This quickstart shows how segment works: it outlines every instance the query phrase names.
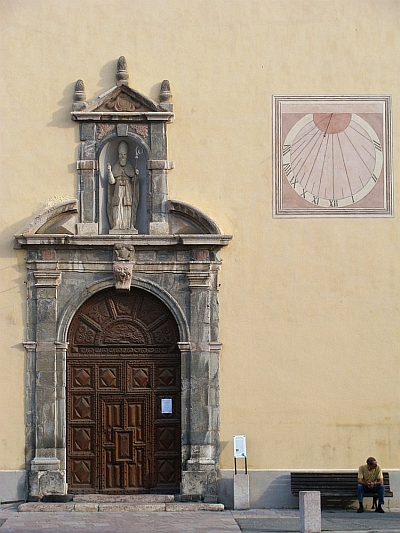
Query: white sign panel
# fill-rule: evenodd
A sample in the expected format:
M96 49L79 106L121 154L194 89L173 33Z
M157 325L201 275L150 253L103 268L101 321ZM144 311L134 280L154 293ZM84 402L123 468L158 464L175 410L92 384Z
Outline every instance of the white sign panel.
M172 399L170 398L162 398L161 401L161 410L162 414L171 414L172 412Z
M243 458L247 456L246 453L246 436L244 435L236 435L238 436L234 436L234 458Z

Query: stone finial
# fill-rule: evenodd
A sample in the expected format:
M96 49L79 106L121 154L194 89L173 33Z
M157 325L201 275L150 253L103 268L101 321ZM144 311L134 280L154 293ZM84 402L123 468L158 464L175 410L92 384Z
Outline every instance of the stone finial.
M170 84L169 80L163 80L162 84L161 82L161 87L159 96L160 102L164 103L165 102L169 102L172 98L172 94L170 90Z
M78 111L86 108L87 106L86 99L86 95L85 88L83 80L80 79L76 81L75 87L74 96L73 95L74 102L72 107L74 111Z
M127 70L127 64L126 60L124 56L122 56L118 59L117 68L117 72L116 77L118 86L119 85L128 85L129 75L128 71Z

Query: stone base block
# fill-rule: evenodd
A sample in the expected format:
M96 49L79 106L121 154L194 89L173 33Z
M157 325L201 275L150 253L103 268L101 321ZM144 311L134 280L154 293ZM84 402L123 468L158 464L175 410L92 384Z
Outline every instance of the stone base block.
M300 533L321 533L321 496L319 491L301 491L299 494L300 525Z
M249 482L249 474L235 474L234 477L234 510L244 510L250 508Z
M169 227L168 223L162 222L151 222L150 225L150 234L153 235L168 235L169 233Z
M99 231L98 230L98 224L96 223L78 223L76 228L78 236L79 235L98 235Z
M63 495L67 493L66 474L58 468L60 463L58 459L54 458L37 457L31 461L31 471L29 474L29 499L32 500L40 499L44 496L51 495Z
M200 495L201 499L209 501L215 497L217 493L217 478L215 470L206 470L208 471L198 470L196 471L192 470L182 472L182 476L181 491L183 495Z

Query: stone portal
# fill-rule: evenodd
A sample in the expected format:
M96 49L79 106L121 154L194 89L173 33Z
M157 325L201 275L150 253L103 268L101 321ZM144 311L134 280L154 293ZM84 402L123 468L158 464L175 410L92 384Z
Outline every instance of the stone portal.
M79 197L51 207L36 217L16 237L17 246L27 250L27 364L26 460L29 473L29 499L34 500L49 494L64 494L80 485L90 490L162 490L162 483L170 483L185 496L215 500L219 461L219 355L221 347L218 336L219 307L218 294L219 250L230 242L231 236L222 234L215 222L191 205L168 199L168 173L174 166L167 156L166 126L174 117L169 82L161 83L159 104L129 87L126 61L121 57L117 64L117 85L92 102L87 102L83 81L77 81L71 118L79 123L80 157L77 163ZM180 436L171 464L166 463L167 451L157 464L156 431L162 431L164 419L159 417L164 398L165 419L175 421L164 435L164 446ZM180 417L177 410L176 389L163 388L161 376L170 356L175 369L179 367ZM157 353L128 352L137 348L172 350L157 368ZM166 324L156 310L163 309L170 328L175 328L173 339L167 340ZM103 473L94 480L89 462L93 460ZM145 387L145 367L152 371L152 386ZM140 432L149 445L142 452L137 439ZM154 419L144 419L141 414L152 409ZM94 441L90 436L100 428L103 435ZM118 191L113 204L117 179L124 190ZM139 300L146 302L146 312L141 314ZM114 215L110 214L110 205L115 207ZM152 327L158 336L151 338Z

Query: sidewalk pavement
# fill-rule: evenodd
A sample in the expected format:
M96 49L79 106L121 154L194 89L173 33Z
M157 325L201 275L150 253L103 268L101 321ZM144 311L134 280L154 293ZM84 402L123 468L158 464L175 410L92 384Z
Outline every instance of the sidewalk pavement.
M381 514L368 510L361 514L357 514L355 510L351 509L347 510L322 510L321 517L322 531L337 532L381 532L400 533L400 509L389 509L385 508L385 514ZM299 510L286 510L264 510L230 511L233 517L241 528L242 533L286 533L299 532L300 527Z
M299 511L294 509L233 511L166 512L143 512L139 513L127 512L110 513L76 512L17 512L16 508L4 508L0 509L0 533L152 533L284 533L299 532ZM368 510L362 514L358 514L353 510L322 510L322 531L337 532L361 532L400 533L400 509L386 509L386 514L379 514Z

